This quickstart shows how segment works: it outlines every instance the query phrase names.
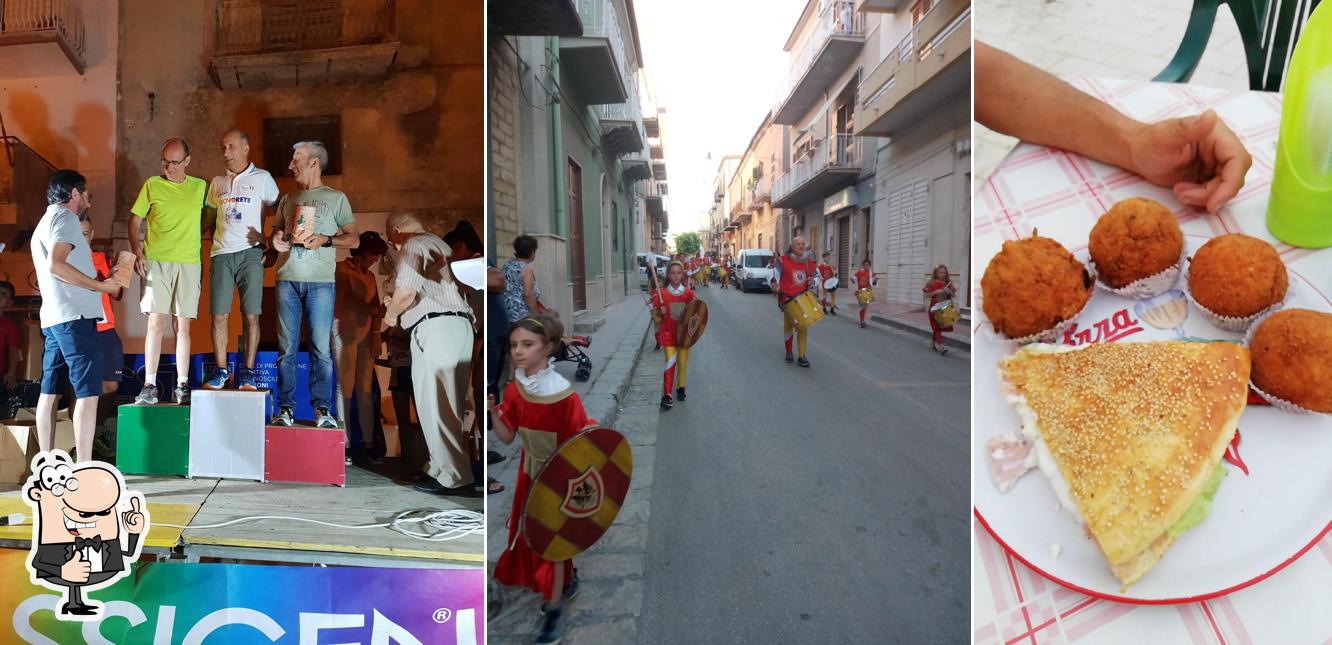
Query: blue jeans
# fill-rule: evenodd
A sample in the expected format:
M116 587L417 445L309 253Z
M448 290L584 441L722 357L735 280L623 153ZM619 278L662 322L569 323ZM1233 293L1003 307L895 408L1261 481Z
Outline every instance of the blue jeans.
M330 347L334 311L335 283L278 281L276 294L278 314L278 336L279 344L277 401L279 407L295 408L296 361L301 337L302 317L308 318L310 328L309 345L311 365L309 382L311 407L332 409L330 399L333 389L333 364Z

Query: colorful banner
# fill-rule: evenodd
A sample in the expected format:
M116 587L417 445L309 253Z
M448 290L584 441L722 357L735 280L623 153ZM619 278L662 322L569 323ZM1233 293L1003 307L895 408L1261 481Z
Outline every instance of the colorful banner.
M7 549L0 553L0 610L7 619L0 619L0 643L25 642L37 645L149 645L222 645L228 643L363 643L377 645L473 645L483 642L485 570L278 566L157 562L136 564L132 575L90 597L105 604L106 616L100 621L84 623L59 621L54 613L59 597L55 592L31 584L24 562L28 552Z

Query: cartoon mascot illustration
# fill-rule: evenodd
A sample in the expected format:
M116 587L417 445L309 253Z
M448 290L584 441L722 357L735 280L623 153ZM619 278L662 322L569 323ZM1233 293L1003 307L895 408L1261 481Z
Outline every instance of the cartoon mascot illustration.
M123 476L114 466L97 461L80 462L76 466L63 450L37 453L32 462L32 476L24 486L24 497L34 509L32 549L28 568L33 582L66 595L57 615L61 620L89 621L101 618L103 605L84 598L84 593L111 585L129 572L130 565L139 558L142 534L148 529L149 518L141 493L126 491ZM127 545L122 546L121 533L128 533Z

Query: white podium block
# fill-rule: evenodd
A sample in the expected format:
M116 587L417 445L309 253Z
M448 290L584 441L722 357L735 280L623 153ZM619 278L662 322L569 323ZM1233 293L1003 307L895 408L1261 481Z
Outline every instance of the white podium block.
M265 432L267 391L195 390L191 395L189 453L189 477L216 477L264 481Z

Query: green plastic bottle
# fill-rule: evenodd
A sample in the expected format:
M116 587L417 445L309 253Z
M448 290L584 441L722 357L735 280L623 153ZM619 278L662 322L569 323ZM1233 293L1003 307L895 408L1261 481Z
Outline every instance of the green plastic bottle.
M1273 177L1266 219L1269 230L1277 239L1294 246L1308 248L1332 247L1332 7L1332 2L1323 2L1314 10L1297 42L1286 77L1283 93L1283 108Z

